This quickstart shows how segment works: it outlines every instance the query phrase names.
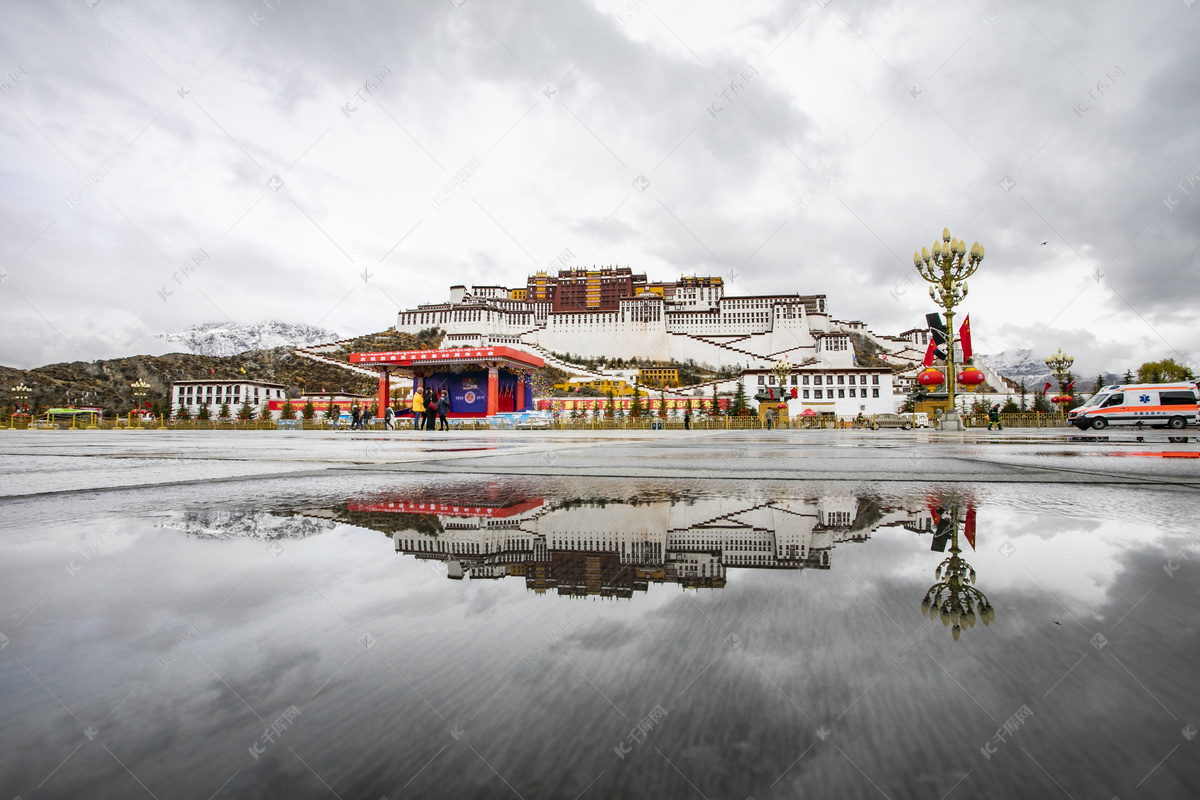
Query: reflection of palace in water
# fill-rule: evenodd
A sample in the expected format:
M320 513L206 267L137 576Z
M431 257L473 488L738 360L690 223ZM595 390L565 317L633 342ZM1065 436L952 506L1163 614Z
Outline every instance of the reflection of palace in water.
M629 597L653 583L676 583L689 588L723 588L729 568L782 569L829 569L835 544L864 541L880 526L902 526L918 532L931 532L930 512L923 504L899 507L849 495L832 495L810 500L743 500L727 498L641 500L580 500L551 504L539 497L510 496L455 502L441 498L414 498L351 502L336 514L340 521L391 533L396 552L446 563L449 578L492 579L523 575L528 589L571 596Z

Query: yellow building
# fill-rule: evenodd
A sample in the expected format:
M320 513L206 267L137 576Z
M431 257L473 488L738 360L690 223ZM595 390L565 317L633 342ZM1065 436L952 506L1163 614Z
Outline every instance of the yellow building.
M649 368L639 368L639 382L647 385L660 386L677 386L679 381L677 368L663 368L651 367Z
M597 390L604 396L610 391L616 396L632 395L633 389L624 380L616 379L595 379L575 378L561 383L555 384L554 388L568 392L575 391L582 387L587 387Z
M510 299L514 300L525 301L527 300L528 291L525 287L520 289L514 289L510 290Z

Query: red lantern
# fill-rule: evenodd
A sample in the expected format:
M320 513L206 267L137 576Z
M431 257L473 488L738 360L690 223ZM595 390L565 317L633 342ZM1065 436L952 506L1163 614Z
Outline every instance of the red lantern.
M937 386L942 384L945 380L943 373L939 370L932 368L927 368L918 375L918 382L923 386Z
M1072 398L1070 395L1063 394L1065 395L1054 396L1051 401L1056 404L1067 404L1071 402Z
M957 377L959 383L965 385L972 386L976 386L984 383L986 379L983 373L975 367L969 366L959 373Z

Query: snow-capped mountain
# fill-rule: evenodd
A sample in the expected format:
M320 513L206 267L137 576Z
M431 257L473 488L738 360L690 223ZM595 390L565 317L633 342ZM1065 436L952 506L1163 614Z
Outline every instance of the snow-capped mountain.
M335 528L337 524L331 520L295 515L277 514L261 511L196 510L180 512L159 527L175 529L192 536L207 539L254 539L268 541L283 539L299 539L327 532Z
M340 338L336 332L310 325L271 321L251 324L227 323L206 323L178 333L159 334L157 338L184 345L193 353L212 356L230 356L249 351L283 347L291 348L312 346L333 341Z
M1046 381L1052 381L1051 372L1047 367L1043 358L1036 358L1031 349L1019 349L987 355L976 353L974 358L985 363L994 371L1018 384L1023 380L1029 391L1040 390Z

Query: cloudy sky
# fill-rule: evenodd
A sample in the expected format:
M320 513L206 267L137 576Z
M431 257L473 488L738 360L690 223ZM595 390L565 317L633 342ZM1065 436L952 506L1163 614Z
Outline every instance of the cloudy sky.
M165 350L153 336L206 322L275 320L322 325L347 336L390 327L397 309L445 298L451 282L522 285L529 272L577 264L627 264L657 280L693 273L725 276L733 292L827 293L835 317L866 320L879 334L912 328L932 306L912 267L912 250L932 243L943 227L988 249L967 301L978 350L1070 351L1080 372L1121 371L1151 358L1200 355L1197 241L1200 237L1199 11L1190 0L1037 4L999 0L956 3L643 1L326 3L284 0L164 4L102 0L25 3L5 1L0 45L0 363L21 367Z

